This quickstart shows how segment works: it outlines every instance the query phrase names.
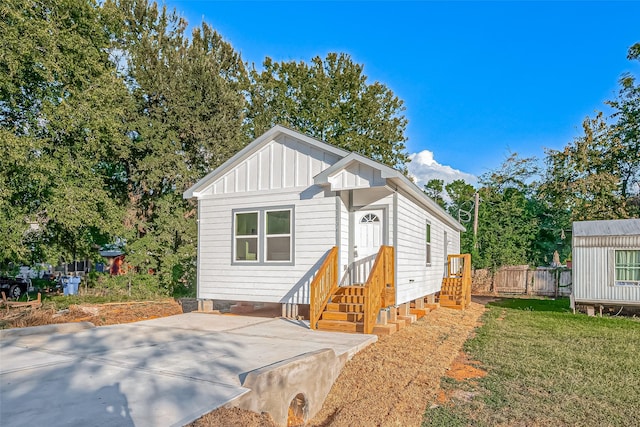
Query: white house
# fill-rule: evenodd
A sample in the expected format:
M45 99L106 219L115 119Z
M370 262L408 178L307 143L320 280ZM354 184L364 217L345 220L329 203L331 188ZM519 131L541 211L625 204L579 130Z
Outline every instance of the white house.
M381 245L394 247L395 304L402 304L439 292L448 254L459 254L461 225L400 172L356 153L351 153L287 128L276 125L183 193L185 198L198 198L198 214L197 295L199 299L263 302L297 305L310 303L310 283L330 250L336 246L340 284L363 283Z
M573 282L572 303L589 307L600 306L640 306L640 219L624 219L620 220L583 221L573 222L572 246Z

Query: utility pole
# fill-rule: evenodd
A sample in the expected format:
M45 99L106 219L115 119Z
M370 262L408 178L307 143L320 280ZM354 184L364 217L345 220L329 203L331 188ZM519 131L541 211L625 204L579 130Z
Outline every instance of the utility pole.
M474 222L473 227L474 245L474 249L476 249L477 251L478 246L477 237L478 225L478 221L479 199L479 193L477 192L475 193L474 206Z

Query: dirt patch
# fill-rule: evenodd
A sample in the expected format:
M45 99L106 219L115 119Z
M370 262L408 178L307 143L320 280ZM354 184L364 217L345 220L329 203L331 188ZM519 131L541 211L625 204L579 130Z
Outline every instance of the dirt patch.
M204 416L188 425L190 427L225 426L261 427L278 427L270 415L266 413L259 414L252 412L235 408L221 408Z
M458 381L463 381L471 379L482 378L486 376L487 372L473 365L479 365L479 362L469 360L465 352L461 352L453 362L446 374L447 377L454 379Z
M308 422L307 426L347 426L364 425L391 426L420 426L426 407L437 399L441 379L455 360L468 336L478 324L478 320L484 309L483 305L472 303L469 309L462 311L441 308L431 312L417 322L389 336L383 336L375 343L354 356L345 366L332 388L321 410L314 419ZM250 425L256 414L246 411L233 412L235 418L229 419L229 409L219 409L208 414L191 425L202 427L226 425Z
M99 326L126 323L163 317L182 313L182 307L178 302L172 299L167 300L117 303L70 305L68 309L59 311L45 307L34 309L0 309L0 324L2 328L26 327L62 323L66 323L87 321Z

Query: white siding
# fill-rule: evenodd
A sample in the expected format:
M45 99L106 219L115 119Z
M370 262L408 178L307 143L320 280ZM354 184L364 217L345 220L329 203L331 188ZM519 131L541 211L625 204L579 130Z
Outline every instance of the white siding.
M357 162L355 162L348 166L329 178L332 190L337 191L347 189L368 188L378 186L383 186L386 184L386 180L381 177L381 170L372 168L373 167Z
M398 193L398 225L396 254L397 260L397 279L396 283L397 293L396 304L401 304L426 295L434 293L440 290L445 269L446 257L444 253L444 234L446 230L449 242L447 250L448 254L456 254L460 251L459 232L446 225L436 217L419 206L403 194ZM431 226L431 264L426 266L426 223L429 219Z
M287 136L281 136L260 148L211 184L209 188L201 192L202 195L229 195L261 191L269 191L290 190L297 187L308 187L313 185L313 177L339 160L338 156L318 149L307 144Z
M573 294L576 302L627 303L640 304L640 286L617 286L613 285L614 277L614 265L613 250L618 249L640 249L640 235L629 235L625 236L605 236L573 237Z
M324 193L319 193L318 197L301 200L300 192L278 193L270 193L248 197L209 197L200 199L199 237L199 259L198 298L270 302L309 303L308 289L310 281L317 270L320 260L329 249L336 244L336 204L335 197L324 197ZM278 207L278 206L294 205L294 265L276 265L272 264L252 265L232 264L233 209Z
M339 220L339 224L340 228L339 233L340 238L339 245L339 260L340 280L341 280L349 264L349 226L350 228L349 219L349 206L350 204L348 192L342 192L339 201L339 211L340 215Z

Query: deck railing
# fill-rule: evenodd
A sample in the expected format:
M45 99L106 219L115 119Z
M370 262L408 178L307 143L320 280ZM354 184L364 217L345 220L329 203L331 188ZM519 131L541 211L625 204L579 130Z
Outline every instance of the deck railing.
M323 311L327 304L330 297L338 288L338 247L333 247L329 252L310 285L310 325L311 329L315 330L319 319Z
M456 254L454 255L448 255L448 262L447 277L443 278L440 296L440 305L443 306L464 309L468 307L471 301L471 254Z
M341 281L340 286L364 285L368 276L377 257L377 254L373 254L357 261L352 262L348 267Z
M365 285L364 329L364 333L371 334L376 323L376 319L381 308L395 304L394 258L394 248L390 246L382 246L379 251L374 264Z

